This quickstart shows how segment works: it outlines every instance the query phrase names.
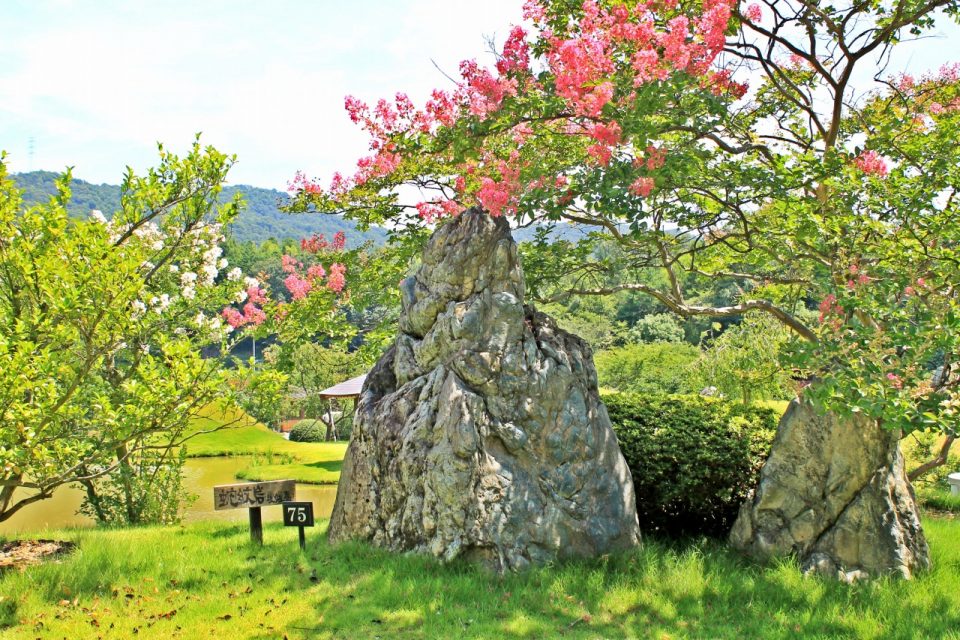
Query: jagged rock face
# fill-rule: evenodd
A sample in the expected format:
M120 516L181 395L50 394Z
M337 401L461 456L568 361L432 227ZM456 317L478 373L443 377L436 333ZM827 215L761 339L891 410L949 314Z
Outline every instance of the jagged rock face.
M562 557L597 555L639 543L633 483L598 392L592 354L585 341L558 328L547 316L524 304L524 279L507 222L472 209L439 228L426 246L420 271L403 282L399 338L369 373L361 395L329 530L330 540L364 539L391 550L423 552L448 560L461 556L482 561L499 570L516 569Z
M761 560L795 554L805 570L848 580L891 573L910 578L915 570L929 567L929 551L921 528L898 443L899 433L884 429L868 418L838 419L835 415L818 413L810 404L794 400L780 423L754 499L744 504L730 534L733 546Z

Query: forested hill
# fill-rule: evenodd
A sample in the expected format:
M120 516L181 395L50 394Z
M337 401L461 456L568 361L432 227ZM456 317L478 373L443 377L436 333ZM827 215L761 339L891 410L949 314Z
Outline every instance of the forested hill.
M289 198L285 193L275 190L242 185L225 187L221 198L226 201L232 199L238 191L245 201L245 207L238 219L231 227L231 236L239 242L251 241L259 243L271 237L277 239L306 237L316 233L324 233L328 238L338 231L344 231L351 245L371 240L378 244L385 243L386 232L381 229L371 229L365 232L357 231L354 223L334 216L316 215L292 215L281 212L278 206ZM119 185L95 184L74 178L71 183L72 197L69 209L72 214L79 217L89 215L91 210L98 209L108 216L119 208L120 190ZM35 171L13 175L13 179L24 192L24 202L31 204L48 200L55 192L55 181L59 174L47 171Z

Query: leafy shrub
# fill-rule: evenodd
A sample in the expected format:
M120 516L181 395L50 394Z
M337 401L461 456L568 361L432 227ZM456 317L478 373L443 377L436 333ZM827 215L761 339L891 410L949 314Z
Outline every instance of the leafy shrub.
M326 437L327 426L322 420L305 419L297 423L291 430L289 434L289 440L296 442L324 442Z
M600 386L623 392L650 394L688 393L698 391L693 387L697 384L690 366L700 356L700 351L694 346L684 343L666 343L635 344L599 352L594 356Z
M936 511L945 512L955 514L960 514L960 496L951 494L949 490L945 490L921 488L916 491L917 502L924 508Z
M958 454L958 444L954 443L945 463L930 470L912 482L918 504L927 509L960 514L960 496L952 495L947 475L960 471L960 454ZM916 431L911 433L901 441L901 449L905 459L906 470L910 472L939 455L944 436L938 432L928 431L922 432Z
M767 457L779 417L776 411L767 407L738 405L723 400L692 395L646 396L635 394L605 394L603 399L633 478L641 530L658 535L725 535L733 524L739 507L756 485L760 469Z
M639 319L629 332L629 338L635 343L653 343L657 342L678 343L684 341L684 328L674 313L662 313L660 314L650 314Z
M781 364L780 353L790 339L790 332L782 323L768 314L757 312L745 315L740 323L730 325L718 336L704 341L704 350L695 367L698 377L703 381L696 384L701 387L714 386L725 396L736 399L750 405L753 401L793 397L796 393L795 385L790 378L790 370Z
M901 450L905 458L905 466L908 473L913 471L939 454L944 438L941 433L932 431L916 431L901 439ZM955 442L949 453L945 464L935 467L912 482L915 488L920 488L949 493L950 487L947 478L948 474L960 471L960 446Z

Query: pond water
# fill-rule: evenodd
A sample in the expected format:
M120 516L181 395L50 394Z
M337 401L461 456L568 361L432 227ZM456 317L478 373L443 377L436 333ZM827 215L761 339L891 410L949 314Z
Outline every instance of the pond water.
M250 465L252 459L245 457L220 457L216 458L191 458L186 461L184 471L185 484L190 492L199 497L185 509L184 522L203 520L246 521L248 517L248 509L237 509L214 511L212 486L242 482L236 479L235 474ZM93 520L77 513L84 495L81 489L68 486L58 489L51 498L28 506L0 525L0 535L12 534L28 531L34 532L46 529L74 526L93 526ZM328 518L332 511L336 495L336 485L314 485L297 483L295 498L299 501L313 501L316 518ZM263 522L281 521L281 511L279 506L263 507Z

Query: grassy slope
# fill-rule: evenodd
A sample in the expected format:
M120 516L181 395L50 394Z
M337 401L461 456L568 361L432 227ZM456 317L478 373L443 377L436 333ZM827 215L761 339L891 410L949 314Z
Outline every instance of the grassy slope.
M291 442L249 417L241 414L210 411L194 421L197 430L202 431L225 424L232 425L211 433L204 433L189 440L187 444L188 456L199 457L234 455L253 455L253 464L238 475L243 479L254 480L269 480L290 478L302 482L318 484L333 484L339 480L340 470L347 443L305 443Z
M789 401L783 400L765 400L754 403L757 405L771 408L782 416L786 411L789 405Z
M642 550L590 562L569 563L500 578L460 563L444 566L428 558L394 555L356 544L329 547L316 529L309 532L307 555L297 553L295 529L268 525L263 548L250 547L245 524L202 523L184 527L72 531L61 534L80 543L80 551L60 562L0 576L0 583L0 636L13 640L39 637L242 638L592 638L960 638L960 520L925 520L936 568L910 582L887 579L850 586L803 576L790 562L770 567L752 566L716 543L700 543L671 549L649 541Z

